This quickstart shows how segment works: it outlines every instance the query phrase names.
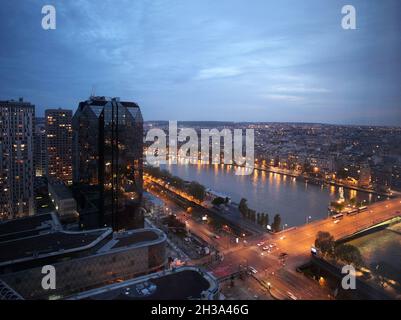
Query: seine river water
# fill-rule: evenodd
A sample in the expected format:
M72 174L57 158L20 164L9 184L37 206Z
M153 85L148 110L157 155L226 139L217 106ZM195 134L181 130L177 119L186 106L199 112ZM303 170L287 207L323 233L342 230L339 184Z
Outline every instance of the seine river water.
M277 213L281 215L283 225L285 224L289 227L300 225L306 223L307 219L310 221L327 217L327 208L330 202L339 198L339 188L334 186L322 185L318 185L297 181L292 177L268 172L264 172L255 170L252 175L244 176L235 175L234 169L232 167L220 165L201 165L181 164L177 165L165 165L161 167L168 170L173 174L187 181L196 181L207 187L231 197L232 201L239 203L241 198L247 198L249 207L259 212L268 212L270 219ZM356 197L357 201L366 205L377 200L376 196L368 193L348 189L344 189L344 197L348 199Z

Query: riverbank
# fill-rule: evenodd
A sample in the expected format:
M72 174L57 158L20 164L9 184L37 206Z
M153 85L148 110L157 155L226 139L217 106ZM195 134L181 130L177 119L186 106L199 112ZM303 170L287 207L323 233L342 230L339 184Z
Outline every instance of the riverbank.
M320 185L323 184L330 185L338 187L342 187L349 190L353 190L361 192L369 193L381 196L390 197L393 195L390 193L380 192L376 190L370 188L366 188L355 186L334 181L321 178L313 177L300 173L292 172L288 170L274 168L268 167L270 168L265 168L255 167L254 170L274 173L278 174L292 177L297 179L297 181L309 183L309 182ZM240 166L234 165L234 167L243 167L245 166Z
M285 176L291 177L297 179L297 181L318 184L318 185L322 184L333 185L331 186L341 187L345 188L345 189L368 193L376 195L390 197L394 194L379 191L374 189L370 188L361 187L344 183L337 181L329 180L322 178L312 177L308 175L293 171L294 170L281 169L273 167L262 167L255 165L254 170L261 172L269 172L274 173ZM231 164L226 164L222 163L221 165L230 167L239 168L247 168L243 165Z

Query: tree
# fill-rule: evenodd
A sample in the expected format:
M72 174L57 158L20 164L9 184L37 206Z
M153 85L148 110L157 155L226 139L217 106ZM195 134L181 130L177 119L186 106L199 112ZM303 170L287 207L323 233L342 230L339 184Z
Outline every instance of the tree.
M352 264L357 267L363 265L363 259L359 249L356 247L352 245L348 244L341 244L337 246L336 246L334 250L334 253L336 258L345 262L349 264Z
M256 222L256 211L251 209L248 209L249 219L253 221L254 222Z
M276 214L273 219L272 228L273 231L275 232L279 232L281 228L281 216L278 214Z
M268 225L268 215L265 213L262 212L257 214L257 223L262 226L265 227Z
M336 209L336 211L337 211L341 212L344 208L345 207L345 203L340 203L336 201L332 201L330 204L332 207Z
M349 202L350 205L356 205L357 201L356 197L354 197L350 199Z
M173 215L169 215L162 220L163 222L163 224L167 225L169 229L174 230L181 233L186 233L186 227L185 223L182 222L176 218L177 217Z
M346 179L348 176L348 171L347 171L343 168L342 168L337 171L337 175L336 175L338 179Z
M262 213L262 221L261 223L263 227L266 227L269 223L269 217L267 213Z
M205 197L206 193L205 187L197 182L196 181L192 181L189 185L187 189L187 192L195 198L201 201L203 201Z
M248 213L249 208L248 210L247 200L244 198L243 197L240 201L239 206L238 205L239 210L244 217L246 217Z
M315 247L319 249L324 254L332 254L333 252L335 243L334 238L329 232L319 231L317 234L315 242Z
M218 206L222 204L225 204L226 202L227 201L223 198L221 197L217 197L212 200L212 204Z

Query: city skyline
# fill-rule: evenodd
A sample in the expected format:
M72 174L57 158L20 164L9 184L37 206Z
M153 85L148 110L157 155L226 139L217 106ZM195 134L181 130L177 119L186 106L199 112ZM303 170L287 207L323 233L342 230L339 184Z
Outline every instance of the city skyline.
M401 4L396 1L369 3L353 1L357 15L357 30L344 30L341 26L343 1L301 3L294 1L273 2L255 1L252 6L240 1L212 3L144 2L131 3L127 1L117 8L112 2L104 2L100 5L87 1L56 3L57 17L57 30L43 30L41 26L41 9L45 1L17 3L7 2L3 4L0 26L7 31L0 35L0 39L8 45L8 49L0 54L0 66L4 71L0 83L0 98L5 100L23 97L37 106L36 116L43 116L44 109L61 107L75 111L78 102L85 99L92 93L120 97L127 100L135 101L143 107L144 120L197 120L289 122L306 122L338 124L401 126L400 90L401 72L398 55L400 44L397 33L400 23Z
M168 316L243 316L269 311L277 301L300 300L339 302L346 300L401 300L401 55L401 0L306 0L252 0L136 0L16 1L4 0L0 14L0 70L0 304L5 300L129 300L137 318ZM317 314L314 305L304 314Z

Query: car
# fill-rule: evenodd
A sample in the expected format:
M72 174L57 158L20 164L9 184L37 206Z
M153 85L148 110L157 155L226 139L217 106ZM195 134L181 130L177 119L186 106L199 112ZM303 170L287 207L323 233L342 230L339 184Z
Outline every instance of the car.
M269 250L270 250L270 247L268 246L267 246L263 247L263 249L264 251Z
M338 224L340 221L341 220L336 220L335 219L334 224Z
M285 236L281 236L280 239L280 240L284 240L286 237Z
M216 235L214 235L215 240L216 239L220 239L220 236Z
M258 272L254 267L250 266L249 268L248 266L249 271L254 274L258 273Z
M282 258L284 258L288 256L288 253L284 252L280 253L279 257Z
M289 298L293 300L297 300L297 297L292 294L292 293L288 291L287 294Z
M264 245L264 242L260 242L256 245L258 246L259 246L259 247Z

